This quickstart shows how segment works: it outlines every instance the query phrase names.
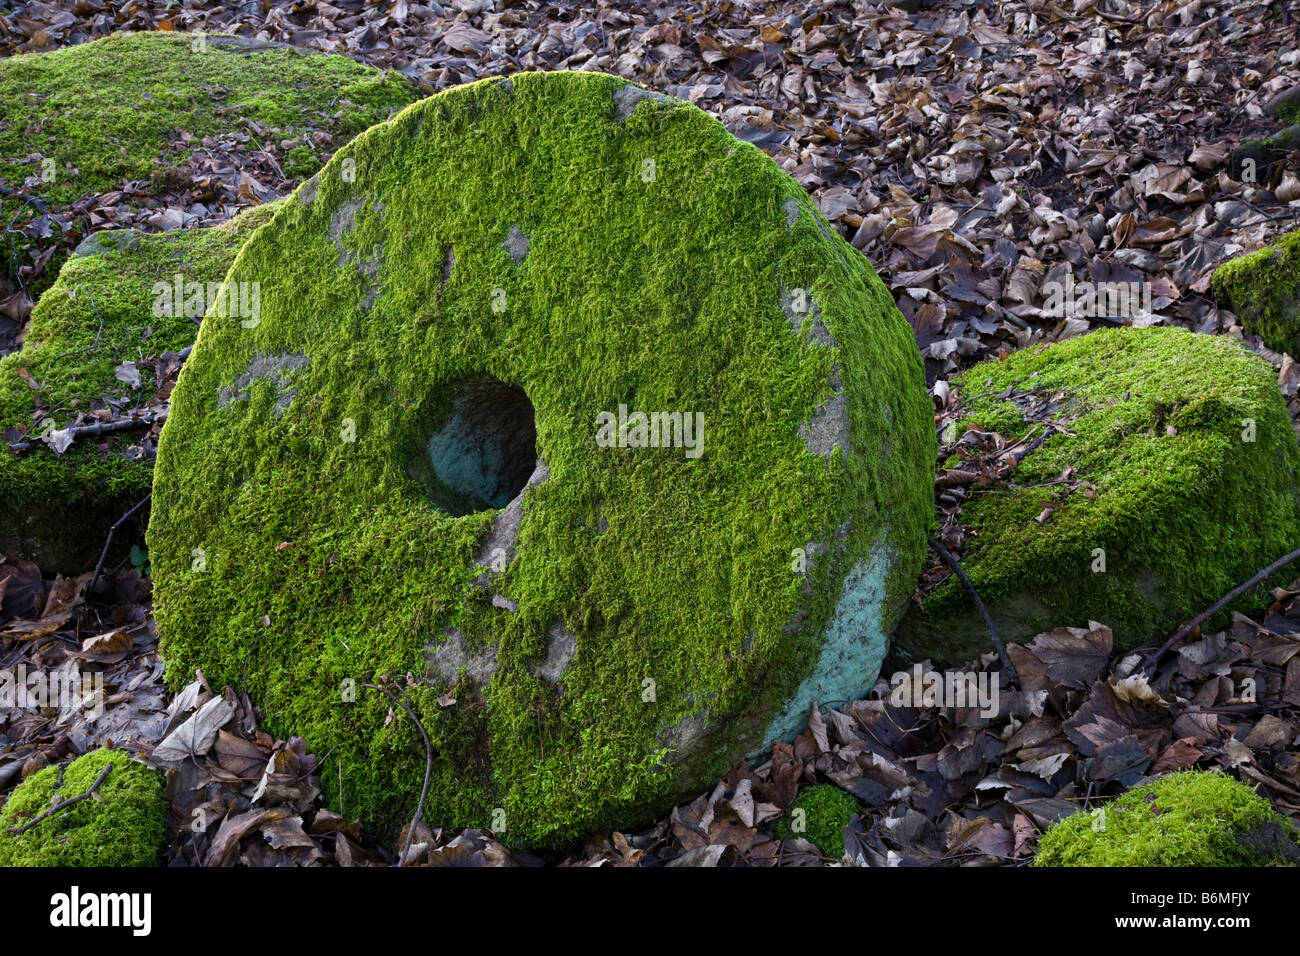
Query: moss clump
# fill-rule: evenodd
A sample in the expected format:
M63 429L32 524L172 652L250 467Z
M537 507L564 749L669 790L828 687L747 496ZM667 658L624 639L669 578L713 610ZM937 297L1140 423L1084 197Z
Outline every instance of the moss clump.
M52 52L0 59L0 181L39 197L53 208L65 207L79 198L121 188L127 180L151 181L158 187L177 185L166 171L185 167L190 149L199 147L205 137L240 129L271 150L284 139L304 139L320 133L336 145L418 98L419 93L401 74L377 70L347 58L291 49L257 49L240 38L158 32L122 34ZM13 196L0 197L2 219L20 230L40 213ZM292 175L309 176L320 163L299 155ZM4 269L15 267L6 245Z
M1022 410L1033 402L1049 404L1036 416L1064 427L1021 463L1007 489L977 491L963 510L962 521L973 530L961 560L1005 636L1016 640L1059 625L1099 621L1113 627L1118 645L1128 647L1166 636L1183 621L1289 550L1300 537L1300 454L1285 405L1270 367L1232 340L1168 328L1106 330L1052 345L1021 350L1003 362L982 363L959 378L968 413L963 426L997 431L1013 441L1029 433ZM985 627L954 575L907 615L897 635L898 645L915 659L961 662L987 649ZM1267 602L1267 583L1236 603L1239 608Z
M133 761L122 751L99 749L82 756L63 769L51 765L31 776L16 788L0 810L0 867L111 867L157 866L166 836L166 806L160 774ZM21 827L60 802L88 791L106 765L113 766L93 797L81 801L45 819L20 835L9 833L10 827Z
M1217 300L1239 316L1245 329L1259 335L1265 344L1274 351L1300 355L1300 230L1283 237L1272 245L1224 263L1213 272L1212 289Z
M242 249L227 281L261 281L262 321L253 329L209 315L176 390L160 444L149 537L159 628L172 682L200 664L210 680L245 686L278 731L298 733L339 760L346 812L385 826L409 820L423 777L426 751L414 726L375 691L340 692L384 675L419 679L408 691L435 748L427 816L435 823L487 825L522 843L559 843L648 818L807 718L810 698L845 698L871 686L889 630L914 586L932 510L933 426L919 357L907 327L868 262L829 229L804 192L767 157L699 110L596 73L533 73L456 88L428 99L351 142ZM508 507L465 511L470 498L500 503L497 462L460 488L472 468L436 470L469 392L489 398L473 407L520 414L508 432L529 438L508 463L517 491L538 461L537 481ZM600 416L620 409L703 415L698 456L681 447L601 447ZM327 799L339 802L340 774L328 774Z
M291 149L285 156L284 169L287 175L296 179L304 179L313 174L320 166L320 162L313 151L309 147L301 146Z
M275 204L253 208L221 226L153 235L119 232L97 234L83 249L90 253L69 260L33 312L21 350L0 358L0 431L8 442L31 439L73 423L80 414L106 409L112 418L122 417L157 391L152 370L140 360L190 346L197 335L204 296L191 300L198 308L171 307L176 276L194 293L198 284L220 283L244 240L272 216ZM24 554L48 571L79 572L96 559L108 526L152 487L152 459L129 453L140 433L125 432L117 436L79 440L60 456L45 446L22 452L0 451L0 552ZM114 371L123 361L138 362L139 389L115 378Z
M801 837L808 840L818 847L825 856L838 859L844 856L843 832L853 817L862 811L855 797L833 785L820 784L804 788L792 806L790 814L778 820L775 830L778 839Z
M1291 862L1300 857L1300 832L1246 785L1218 772L1188 771L1165 776L1154 782L1131 790L1094 813L1077 813L1056 822L1041 836L1034 866L1259 866Z

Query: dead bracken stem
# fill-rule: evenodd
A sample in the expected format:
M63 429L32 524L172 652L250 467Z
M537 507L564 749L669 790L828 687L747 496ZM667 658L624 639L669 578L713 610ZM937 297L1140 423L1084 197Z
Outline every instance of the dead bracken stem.
M980 598L975 588L958 561L938 539L933 536L927 536L928 544L953 570L970 594L985 623L1002 665L1004 673L1010 684L1014 685L1018 684L1018 675L1008 655L1004 644L989 611ZM1046 432L1043 437L1048 437Z
M91 579L86 591L93 591L101 571L116 530L151 499L152 491L139 502L131 508L111 526L108 532L105 543Z
M20 827L10 827L9 832L16 835L20 835L30 829L43 820L66 808L91 797L97 790L113 768L111 763L105 766L87 791L63 801L43 813L27 823Z
M1142 666L1144 670L1150 668L1176 644L1190 633L1204 621L1246 592L1270 576L1275 572L1300 557L1300 549L1296 549L1258 572L1247 581L1239 585L1206 610L1202 612L1185 625L1163 645L1144 660Z
M422 789L415 813L398 857L399 866L409 848L418 822L422 819L424 807L430 784L433 765L433 749L427 733L422 723L416 716L412 707L408 706L409 698L403 688L401 698L387 688L378 684L364 684L363 687L380 691L394 704L402 708L410 718L420 732L426 751L426 769Z

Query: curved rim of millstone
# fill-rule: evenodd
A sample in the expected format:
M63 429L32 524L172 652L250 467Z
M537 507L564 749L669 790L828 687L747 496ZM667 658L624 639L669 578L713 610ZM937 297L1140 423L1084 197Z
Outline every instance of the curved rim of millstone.
M351 142L244 246L227 279L230 301L258 301L257 316L210 311L176 389L160 446L150 535L159 628L175 681L197 665L210 678L245 685L278 727L339 756L344 805L393 825L410 816L426 756L417 732L364 684L410 672L421 680L407 690L435 746L435 770L426 815L434 821L487 824L495 807L521 842L555 841L655 812L732 763L799 729L812 703L866 691L919 566L930 509L934 438L922 367L908 328L866 260L828 227L802 189L765 155L698 109L603 74L551 72L477 82L430 97ZM663 447L638 447L637 412L683 415ZM499 409L499 426L474 425L477 407ZM532 406L535 462L522 449ZM514 492L505 509L474 506Z

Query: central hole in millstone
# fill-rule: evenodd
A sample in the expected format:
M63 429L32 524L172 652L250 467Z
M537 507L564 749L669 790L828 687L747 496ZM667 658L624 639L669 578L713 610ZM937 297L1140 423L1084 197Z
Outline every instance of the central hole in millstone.
M482 510L503 508L522 491L536 466L534 408L523 389L482 373L453 381L447 386L451 396L451 407L443 424L430 438L427 447L436 481L428 491L432 500L440 508L458 517Z

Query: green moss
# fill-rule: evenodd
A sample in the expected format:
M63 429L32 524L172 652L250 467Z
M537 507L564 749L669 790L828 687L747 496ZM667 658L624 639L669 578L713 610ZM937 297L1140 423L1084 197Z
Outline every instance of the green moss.
M1165 638L1183 621L1292 548L1300 537L1300 452L1272 368L1232 340L1168 328L1106 330L1053 345L1022 350L1005 361L981 364L959 378L969 411L962 427L977 425L1015 440L1029 433L1017 398L1030 391L1052 404L1047 417L1073 434L1056 433L1018 467L1007 490L977 491L963 509L962 520L972 528L962 563L1007 638L1018 639L1062 624L1081 625L1092 619L1112 626L1120 648ZM950 578L904 620L898 643L912 658L959 662L988 649L986 632L956 577ZM1238 609L1268 602L1268 583L1236 602ZM1226 611L1206 625L1212 628L1226 621ZM1070 468L1070 481L1058 480Z
M829 229L805 194L764 155L687 103L642 101L625 120L615 114L616 77L553 72L471 84L431 98L353 141L241 252L228 279L262 282L262 321L254 330L209 316L176 391L160 447L149 538L160 632L172 682L201 662L210 680L246 686L277 730L301 734L342 766L324 780L330 802L381 826L404 823L417 801L426 757L416 729L372 690L344 702L339 687L383 674L429 678L409 691L435 746L430 821L491 826L520 843L558 843L653 815L763 743L773 717L818 666L823 634L851 569L878 548L876 622L882 641L914 585L932 509L933 427L918 352L887 291L864 259ZM498 511L454 516L436 507L420 479L430 437L448 415L449 383L481 373L524 388L535 410L536 446L551 476L527 492L517 555L481 589L477 561ZM625 403L630 409L702 411L706 421L704 454L595 447L596 415ZM462 674L446 707L437 703L445 682L424 654L454 628L468 654L496 647L494 674L485 686ZM838 367L854 454L810 455L799 430L828 399ZM780 287L808 288L834 345L815 342L816 322L804 322L802 345L781 306ZM279 385L269 371L224 407L219 397L258 357L306 357ZM577 647L557 686L538 674L562 625ZM792 571L792 552L814 540L825 545L804 579ZM531 242L518 265L505 244L517 226ZM518 603L514 613L492 605L493 593Z
M844 856L843 831L853 817L861 812L858 802L852 795L833 785L820 784L804 788L792 806L790 814L779 819L775 829L776 838L802 837L812 842L828 857L838 859Z
M1287 849L1284 843L1300 844L1300 832L1248 786L1218 772L1190 771L1167 775L1150 784L1133 789L1093 813L1077 813L1055 823L1041 836L1034 866L1263 866L1296 859L1300 846Z
M188 155L208 136L237 131L268 147L318 131L335 138L332 148L418 98L418 93L401 74L376 70L344 57L286 49L248 50L235 38L159 32L122 34L52 52L0 59L0 180L38 196L54 208L65 207L79 198L122 188L125 180L144 180L159 188L168 186L166 169L185 166ZM0 197L0 215L20 229L39 213L14 197ZM309 175L320 163L296 162L293 175ZM6 247L4 269L13 269L10 252Z
M1217 300L1239 316L1245 329L1258 335L1271 350L1300 355L1300 230L1285 236L1272 245L1229 261L1216 269L1212 278L1212 290Z
M140 389L116 379L113 371L122 363L185 348L194 342L200 320L160 299L158 282L170 289L177 275L186 283L221 282L242 242L273 215L275 204L254 208L221 226L153 235L106 233L105 237L126 236L120 246L99 244L104 253L71 258L32 313L21 350L0 358L0 431L11 441L37 437L50 428L66 428L83 412L107 408L118 418L157 391L151 368L139 363ZM153 461L131 456L128 449L140 436L130 432L103 440L79 440L61 456L44 446L20 454L0 449L0 497L7 505L0 513L0 551L25 554L49 571L80 571L98 555L107 526L150 490Z
M319 169L321 164L315 154L309 147L301 146L292 149L285 155L284 170L288 176L297 179L304 179L311 175Z
M100 749L82 756L63 769L52 765L32 775L16 788L0 810L0 867L124 867L157 866L166 836L166 803L160 774L137 763L120 751ZM47 818L20 835L10 834L10 827L20 827L39 816L55 804L88 791L106 765L113 768L93 796Z

